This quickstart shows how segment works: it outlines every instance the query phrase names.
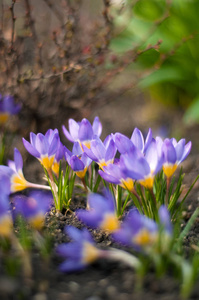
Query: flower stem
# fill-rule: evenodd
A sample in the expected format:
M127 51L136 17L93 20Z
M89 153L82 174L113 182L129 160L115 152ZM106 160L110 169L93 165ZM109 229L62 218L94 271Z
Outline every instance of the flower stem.
M168 206L169 202L169 190L171 179L171 177L167 177L167 185L166 194L165 205Z
M49 186L37 184L28 182L28 187L38 189L51 190L51 188Z
M122 262L131 267L135 269L137 269L141 267L141 263L138 258L133 255L128 253L128 252L118 249L111 248L110 250L104 250L100 251L100 257L103 258Z

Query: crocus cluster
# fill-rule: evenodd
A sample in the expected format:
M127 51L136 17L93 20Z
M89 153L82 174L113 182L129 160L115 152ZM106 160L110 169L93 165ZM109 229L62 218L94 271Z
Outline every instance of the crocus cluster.
M187 157L191 149L191 142L185 143L185 139L181 139L178 143L175 139L168 139L163 140L159 137L153 138L151 129L150 128L145 141L141 132L136 127L132 135L131 139L119 133L116 133L113 138L118 151L120 152L120 159L105 167L99 171L100 175L106 180L112 183L121 185L125 188L132 191L134 189L133 182L137 181L146 188L151 189L153 188L154 180L155 176L162 168L166 176L171 177L180 163Z
M109 134L103 142L100 138L102 130L102 124L97 116L91 124L85 117L80 123L70 118L68 131L64 125L63 130L64 134L69 141L73 143L72 152L61 142L58 129L50 129L44 134L40 133L36 134L32 132L30 134L30 141L23 138L23 143L27 151L38 160L45 170L48 177L49 186L32 183L25 179L23 172L23 160L19 150L15 148L14 153L14 161L8 161L8 166L0 165L0 176L6 179L7 185L7 195L13 194L28 188L52 190L53 195L55 202L56 209L61 210L62 208L63 199L70 189L70 178L67 180L59 178L61 162L64 159L73 172L81 179L87 192L91 191L86 182L85 177L91 174L91 163L98 165L98 173L103 179L104 183L108 182L116 186L120 186L137 196L135 182L146 188L153 192L154 180L156 175L161 169L169 180L178 166L189 155L191 148L191 141L186 144L185 139L181 139L178 143L174 138L164 140L159 137L154 138L151 129L149 129L145 139L140 129L135 128L130 139L121 133ZM120 226L117 218L116 209L120 200L114 198L113 193L107 192L105 196L98 195L91 193L88 197L87 210L82 210L77 212L78 217L89 226L102 229L111 232L115 232ZM23 215L28 215L29 201L17 200L17 203L27 203L18 205ZM13 101L10 97L6 103L10 103ZM64 186L64 191L60 190ZM157 209L161 205L157 204ZM93 175L90 182L94 179ZM141 205L141 200L138 198ZM24 205L24 212L22 208Z

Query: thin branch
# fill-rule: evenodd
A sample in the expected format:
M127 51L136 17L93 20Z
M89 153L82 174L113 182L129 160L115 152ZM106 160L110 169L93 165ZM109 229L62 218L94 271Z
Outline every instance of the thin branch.
M16 18L14 14L14 8L16 1L17 0L12 0L12 3L10 7L12 21L12 25L11 40L11 52L15 51L14 50L14 40L15 30L15 26Z
M35 41L36 43L38 40L34 24L35 22L33 18L32 19L31 8L29 0L23 0L25 1L26 11L26 26L29 27L32 33L33 38Z
M50 0L43 0L46 4L52 11L57 18L60 22L62 25L63 27L64 25L63 17L62 15L58 9L53 5L55 4L52 4Z
M1 21L0 36L4 37L3 36L4 28L4 0L1 0L1 12L2 10L1 15Z

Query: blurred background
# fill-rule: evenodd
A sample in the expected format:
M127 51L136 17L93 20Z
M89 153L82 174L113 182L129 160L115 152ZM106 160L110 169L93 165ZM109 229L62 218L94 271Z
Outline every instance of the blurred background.
M199 72L199 20L198 16L199 6L199 0L100 0L96 1L92 0L0 0L0 94L5 95L13 95L16 101L22 104L22 109L18 116L14 116L7 126L7 131L11 132L13 143L20 151L24 151L20 136L28 138L30 131L44 133L50 128L58 128L63 141L66 145L66 140L62 133L61 125L68 126L68 119L73 118L78 121L85 117L92 122L95 116L99 116L103 124L103 133L102 138L111 133L119 132L130 136L135 126L147 133L149 127L153 128L154 136L170 137L174 136L178 139L184 137L193 141L193 151L198 151L199 147L198 135L199 109L199 86L198 82Z

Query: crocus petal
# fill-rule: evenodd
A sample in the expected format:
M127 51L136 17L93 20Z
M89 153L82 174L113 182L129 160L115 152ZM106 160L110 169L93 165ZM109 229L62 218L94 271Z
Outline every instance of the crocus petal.
M81 161L83 162L84 166L88 167L91 163L92 161L87 155L86 153L83 153L81 157Z
M144 154L146 152L149 146L152 141L153 137L152 136L152 131L150 127L148 133L149 134L147 134L144 147Z
M75 155L71 157L70 161L70 165L73 171L75 171L75 172L84 170L84 166L85 167L83 162L76 156Z
M21 171L23 167L23 160L21 154L17 148L15 148L14 151L14 158L15 166L17 173L20 169Z
M177 157L176 156L176 152L174 147L172 143L169 139L165 139L163 144L162 149L164 156L164 161L168 163L175 164L176 162Z
M80 142L75 142L73 146L72 153L74 155L78 156L82 154L83 152L81 147L79 143Z
M106 181L114 184L120 184L120 180L118 178L114 177L111 175L101 170L98 171L98 172L101 177Z
M79 128L78 135L79 139L81 142L91 140L93 136L93 130L92 126L88 120L84 118L81 122Z
M141 151L145 150L144 149L144 140L143 136L141 132L138 128L135 128L132 134L131 139L131 140L136 147Z
M185 145L184 152L183 156L182 156L180 161L178 162L180 163L186 159L189 154L191 150L192 145L191 141L189 142Z
M90 159L96 162L98 162L98 157L95 155L94 154L91 149L90 149L84 145L82 145L84 151Z
M85 268L86 265L78 261L77 261L70 260L66 261L60 264L59 269L62 272L68 272L79 271Z
M92 140L91 145L91 149L95 157L96 156L98 160L99 161L105 158L106 150L104 145L102 141L97 136L96 135L94 140Z
M164 230L168 231L168 233L172 234L172 227L171 220L168 210L166 206L162 205L159 209L158 213L159 217L160 224L164 226Z
M76 213L78 219L82 222L88 226L92 228L96 228L100 226L99 225L103 218L103 215L98 213L99 212L93 211L88 211L81 209L83 210L77 210Z
M109 161L114 160L115 154L116 156L117 149L113 140L110 140L110 142L106 151L105 158L105 162Z
M69 124L69 128L70 136L72 137L73 141L77 141L78 139L79 123L78 123L74 120L73 119L69 119L68 124Z
M75 142L75 141L70 134L64 125L63 124L62 129L64 134L67 139L71 142Z
M132 151L127 155L121 155L120 159L121 167L122 165L122 170L125 174L126 176L136 180L142 179L143 178L151 173L150 167L148 163L144 157L140 156L136 149L135 149Z
M91 235L90 234L86 229L81 231L76 228L72 226L68 226L64 228L65 233L74 241L79 242L83 240L84 239L88 239L86 240L92 241Z
M102 195L95 193L90 193L88 197L88 201L90 208L91 208L98 212L100 211L104 212L105 211L114 212L115 210L115 204L114 199L111 193L105 192L104 191L105 195L103 197Z
M30 132L30 142L35 148L36 138L36 134L35 134L32 132Z
M77 246L75 242L71 242L73 243L63 244L59 245L56 249L56 253L62 256L62 257L66 257L66 259L69 255L72 259L77 259L75 260L81 259L82 253L82 247L78 247L77 249Z
M131 140L127 137L124 135L120 133L116 133L114 136L114 140L117 148L120 153L123 154L129 151L130 148L135 147Z
M92 126L94 135L98 135L96 136L100 137L102 130L102 126L101 122L100 122L98 117L95 117L94 122L93 120L93 124Z
M59 144L60 138L59 139L59 135L60 134L56 133L54 135L51 143L48 150L48 156L52 156L53 155L57 152Z
M41 155L44 155L48 153L48 149L49 145L47 140L43 134L39 133L38 133L36 137L35 143L35 147Z
M180 161L183 155L185 146L185 139L181 139L176 145L175 148L176 154L176 158L177 162Z
M40 153L27 141L23 138L22 138L24 146L29 153L33 156L37 158L38 158L40 157Z
M162 168L163 160L163 155L160 157L159 158L157 146L155 140L153 140L150 144L146 152L146 153L145 157L150 167L152 173L156 174Z

